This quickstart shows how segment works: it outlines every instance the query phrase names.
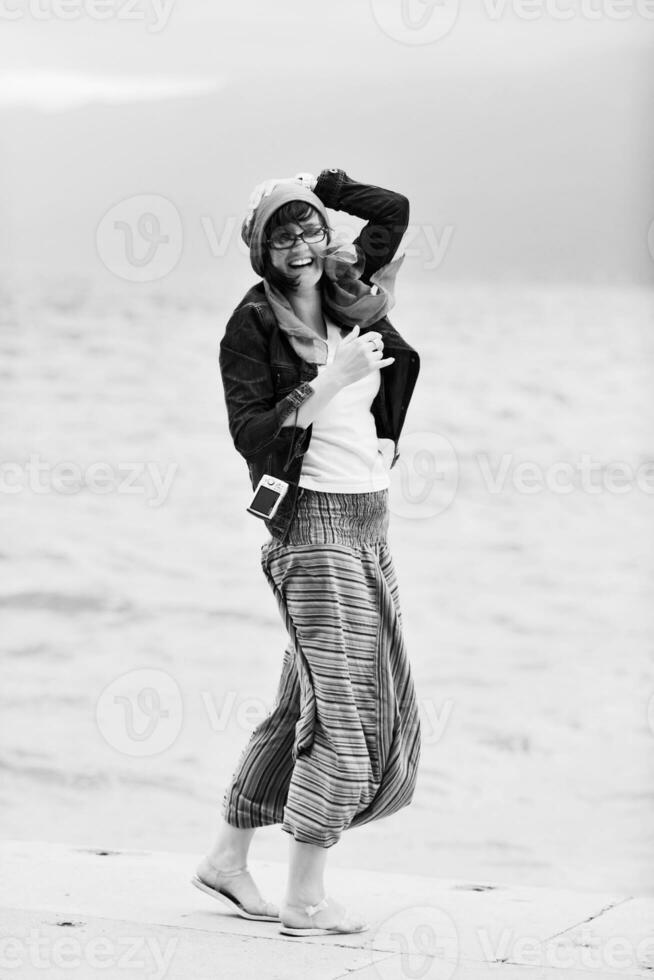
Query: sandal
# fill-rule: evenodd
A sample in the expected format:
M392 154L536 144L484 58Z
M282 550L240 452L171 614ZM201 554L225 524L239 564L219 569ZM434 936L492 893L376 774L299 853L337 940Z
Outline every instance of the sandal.
M370 929L369 925L345 910L338 922L330 926L321 926L314 924L310 924L300 927L284 925L283 921L278 931L282 934L292 936L318 936L332 934L356 933ZM325 896L317 905L304 907L302 911L309 919L330 908L329 896Z
M265 902L266 912L254 912L249 909L232 893L226 887L214 887L206 882L196 873L191 879L191 883L200 890L222 902L233 912L239 916L249 920L264 921L279 921L279 915L275 910L273 903ZM221 877L226 879L233 878L248 871L247 866L231 871L224 871L212 866Z

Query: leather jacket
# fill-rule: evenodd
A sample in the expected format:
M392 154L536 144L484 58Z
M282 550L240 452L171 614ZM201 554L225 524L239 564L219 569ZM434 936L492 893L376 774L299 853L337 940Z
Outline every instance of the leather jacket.
M284 542L296 509L303 457L311 441L312 426L283 425L284 420L314 393L309 383L319 374L317 365L303 360L294 350L278 325L260 281L249 289L231 315L219 346L219 363L227 410L229 430L236 449L246 459L253 491L264 473L289 482L289 488L274 516L264 521L271 535ZM357 182L337 168L320 172L314 191L326 207L343 211L368 221L354 243L365 252L365 265L360 279L369 283L369 277L392 259L408 225L409 203L404 195L372 185ZM384 357L395 357L394 363L380 370L380 386L371 406L378 437L392 440L395 444L391 469L399 458L398 443L420 368L419 354L401 336L385 316L361 331L361 336L371 329L380 333L384 342Z

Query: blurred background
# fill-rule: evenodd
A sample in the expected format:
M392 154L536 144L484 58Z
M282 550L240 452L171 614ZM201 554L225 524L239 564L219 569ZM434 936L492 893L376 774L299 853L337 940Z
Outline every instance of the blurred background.
M354 179L403 192L412 204L392 323L421 354L421 372L392 473L390 534L423 724L422 769L412 807L346 835L330 856L332 863L480 881L642 892L654 881L653 418L654 149L652 145L654 14L645 2L480 0L467 5L409 0L334 1L318 8L292 0L216 5L206 1L24 3L0 14L0 211L1 315L3 688L1 696L2 836L116 847L206 852L213 838L224 788L249 734L272 706L287 637L258 560L266 527L246 513L249 476L229 437L216 351L228 317L255 279L239 230L250 192L260 180L338 166ZM259 832L252 857L285 859L287 837L276 826ZM362 222L332 211L334 226L355 234Z

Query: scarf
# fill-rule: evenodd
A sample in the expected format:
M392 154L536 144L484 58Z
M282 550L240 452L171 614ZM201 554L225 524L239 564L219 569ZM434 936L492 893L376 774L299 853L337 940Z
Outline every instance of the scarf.
M352 242L338 241L323 249L324 271L320 284L323 311L340 324L352 328L358 324L361 331L386 315L395 304L394 288L396 276L405 258L404 253L383 266L370 277L371 286L360 279L365 263L365 256L362 250ZM264 279L264 290L277 321L296 353L305 361L323 365L327 363L328 347L326 340L320 337L296 316L286 295Z

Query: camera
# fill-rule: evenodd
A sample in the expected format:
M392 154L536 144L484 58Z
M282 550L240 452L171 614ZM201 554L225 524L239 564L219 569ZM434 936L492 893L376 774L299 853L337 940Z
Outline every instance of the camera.
M246 510L253 515L266 520L273 517L287 491L289 486L287 482L274 477L268 474L263 474L256 488L252 499Z

